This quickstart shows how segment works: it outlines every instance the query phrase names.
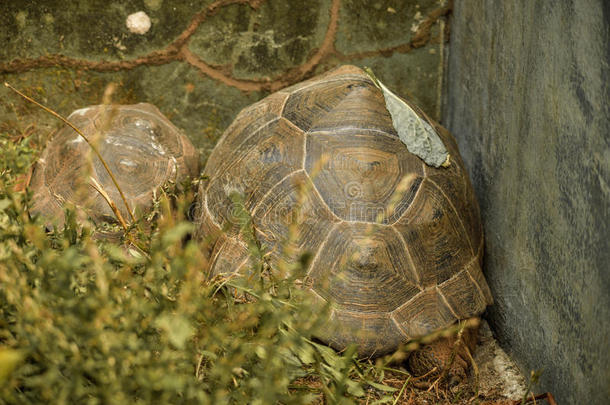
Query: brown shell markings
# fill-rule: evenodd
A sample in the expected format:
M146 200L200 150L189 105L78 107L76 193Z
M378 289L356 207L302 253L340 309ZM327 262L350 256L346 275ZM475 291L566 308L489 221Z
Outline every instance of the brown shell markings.
M187 176L195 177L198 173L198 158L196 150L190 142L155 106L145 103L132 105L107 106L103 105L86 107L75 111L67 118L90 139L97 144L97 148L116 178L126 197L132 211L149 209L152 203L153 192L170 180L178 181ZM89 175L98 183L114 202L124 218L130 217L113 182L98 157L93 154L88 144L70 127L64 126L55 134L42 153L35 166L30 187L33 192L33 204L29 212L43 216L48 225L62 226L64 222L63 206L67 203L83 208L82 214L88 216L95 222L116 222L115 215L105 200L92 186Z
M243 271L249 263L247 247L239 226L230 226L233 220L231 192L241 193L252 218L256 234L273 268L295 260L283 246L289 241L289 227L296 219L299 231L290 241L295 254L310 252L313 258L307 270L312 298L322 303L331 302L331 316L319 338L339 350L351 343L358 343L361 355L378 355L392 351L400 343L451 324L457 320L480 314L493 301L480 268L483 238L477 203L455 141L448 132L425 117L435 127L452 157L450 167L437 169L426 165L399 140L381 93L364 72L357 67L345 66L275 93L242 111L223 135L210 157L204 171L210 180L198 189L197 237L215 240L209 249L211 270L215 275Z

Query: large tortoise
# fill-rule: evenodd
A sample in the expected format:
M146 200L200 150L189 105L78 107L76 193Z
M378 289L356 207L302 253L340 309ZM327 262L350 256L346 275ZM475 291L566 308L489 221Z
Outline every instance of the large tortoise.
M169 181L179 181L187 176L193 177L198 175L198 154L190 141L154 106L145 102L133 105L105 105L91 106L74 111L67 119L94 143L117 180L126 197L132 211L149 209L152 205L153 193ZM115 214L104 197L96 189L101 188L115 204L124 219L129 221L130 215L108 173L102 163L82 137L66 124L55 134L36 163L29 187L33 193L31 213L41 215L49 226L62 226L64 222L64 206L68 203L84 209L79 212L97 222L117 222Z
M250 263L246 239L238 224L234 226L234 192L243 194L243 204L251 215L256 237L263 247L272 268L282 268L306 251L312 254L306 278L315 301L331 303L332 312L325 329L317 337L338 350L352 343L359 343L359 353L369 357L394 351L399 344L450 325L458 320L479 315L493 300L481 270L483 239L477 201L454 139L447 131L413 107L435 129L451 156L448 167L430 167L410 151L399 139L381 92L368 75L357 67L345 66L280 91L243 110L223 135L209 158L204 173L210 180L200 186L197 214L198 236L213 240L210 251L211 272L215 275L246 271ZM419 363L446 359L447 350L426 350ZM290 238L290 226L296 219L299 234ZM284 246L290 240L291 250Z

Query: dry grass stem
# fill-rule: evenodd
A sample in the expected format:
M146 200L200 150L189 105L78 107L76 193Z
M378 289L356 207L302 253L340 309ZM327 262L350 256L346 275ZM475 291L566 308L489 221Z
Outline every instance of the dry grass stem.
M454 362L458 351L461 346L464 346L462 338L465 327L465 323L464 325L461 321L459 324L460 325L451 355L448 364L444 365L440 375L432 384L428 389L429 393L433 387L436 391L441 381L446 377Z
M116 205L100 184L94 178L89 176L90 184L104 199L112 210L126 233L128 232L128 226L119 210Z
M4 85L28 101L36 105L42 109L60 120L69 126L83 138L91 148L99 159L112 180L120 195L133 223L137 222L136 221L135 217L129 206L126 198L116 178L97 148L79 129L68 120L56 112L38 102L16 89L7 82L5 82Z

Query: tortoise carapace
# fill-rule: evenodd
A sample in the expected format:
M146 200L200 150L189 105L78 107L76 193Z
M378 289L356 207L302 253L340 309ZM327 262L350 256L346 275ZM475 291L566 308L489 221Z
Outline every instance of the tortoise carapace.
M196 150L190 142L154 105L144 103L133 105L107 105L91 106L75 111L67 118L95 144L117 180L132 210L148 210L152 204L154 192L168 181L179 181L187 176L198 176L198 158ZM94 187L97 182L115 204L126 220L130 216L114 184L99 158L94 154L85 140L66 124L55 134L42 153L34 168L30 188L33 193L31 213L41 215L48 225L62 226L64 222L64 207L66 203L82 208L78 213L87 216L97 223L105 221L116 222L116 216L105 199Z
M451 157L449 166L436 168L427 165L400 141L381 92L363 71L353 65L343 67L275 93L242 111L222 136L207 162L204 172L210 181L201 184L198 194L197 236L212 241L209 251L212 274L229 274L247 270L250 262L246 240L238 225L232 226L234 202L230 193L239 192L254 224L255 234L273 269L297 260L299 255L309 251L311 260L306 270L307 284L314 300L331 304L331 316L318 337L338 350L357 342L360 354L367 356L380 355L395 350L400 343L450 325L458 320L478 315L493 301L481 270L483 239L477 201L454 139L444 128L422 115L438 133ZM290 237L290 224L298 220L298 236ZM285 243L292 243L292 249L285 249Z

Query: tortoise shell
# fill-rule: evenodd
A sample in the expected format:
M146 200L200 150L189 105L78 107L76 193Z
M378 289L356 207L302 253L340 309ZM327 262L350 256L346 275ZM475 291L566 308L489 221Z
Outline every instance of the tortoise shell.
M318 337L338 350L357 342L361 355L380 355L393 350L401 343L449 325L457 320L480 314L492 299L481 269L483 238L477 202L455 141L447 131L422 114L438 133L451 156L449 167L434 168L427 165L400 141L381 92L363 71L353 66L346 66L280 91L241 111L223 135L209 158L204 173L210 180L200 186L197 212L198 238L211 238L210 263L212 274L228 274L247 270L250 263L246 240L235 220L232 192L243 194L243 204L251 215L256 237L261 244L272 268L279 268L297 260L299 255L309 251L311 258L304 280L316 302L331 304L331 316ZM298 234L290 236L291 226L296 220Z
M125 195L131 210L145 210L151 207L154 192L168 181L178 181L187 176L196 176L198 171L198 158L196 150L190 142L154 105L144 103L133 105L108 106L102 105L88 107L74 111L67 119L96 144L97 148L113 173ZM128 219L129 215L115 186L101 162L84 139L66 124L55 134L42 153L34 168L30 188L33 193L31 212L43 216L49 225L63 226L64 220L63 208L66 202L84 208L83 212L95 222L116 222L115 215L104 198L92 186L94 179L114 202L124 218Z

